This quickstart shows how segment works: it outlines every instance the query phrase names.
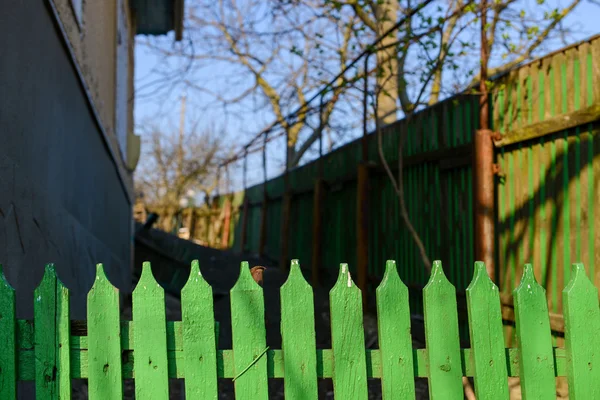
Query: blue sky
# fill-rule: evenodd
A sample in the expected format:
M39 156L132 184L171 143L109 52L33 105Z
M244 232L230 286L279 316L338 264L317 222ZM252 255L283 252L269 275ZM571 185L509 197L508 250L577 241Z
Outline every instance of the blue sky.
M188 93L186 120L190 126L193 122L197 122L201 125L222 127L227 133L227 140L241 145L275 119L272 115L265 112L251 115L245 115L237 119L225 114L223 109L215 107L205 109L206 105L211 103L211 98L207 95L195 91ZM142 127L149 122L176 129L179 123L180 101L183 92L172 92L165 96L156 97L138 96L135 103L135 114L136 130L138 134L142 133ZM573 27L574 31L570 41L574 42L582 40L600 32L598 21L600 17L600 6L587 2L583 2L565 19L565 25ZM160 60L155 53L143 46L136 46L135 63L136 93L147 87L149 82L153 82L161 78L155 70ZM283 142L271 144L267 162L269 178L275 176L281 172ZM249 164L248 183L252 184L260 182L263 178L259 154L250 159ZM200 85L210 86L214 76L220 74L226 75L230 71L224 70L223 66L219 66L218 70L205 68L195 77ZM562 47L561 43L556 42L548 45L548 51ZM232 175L241 173L241 163L237 163L237 170L231 171ZM234 186L239 187L242 177L238 175ZM554 0L557 5L566 6L566 1ZM236 81L231 81L230 85L235 85ZM169 39L173 37L171 32Z

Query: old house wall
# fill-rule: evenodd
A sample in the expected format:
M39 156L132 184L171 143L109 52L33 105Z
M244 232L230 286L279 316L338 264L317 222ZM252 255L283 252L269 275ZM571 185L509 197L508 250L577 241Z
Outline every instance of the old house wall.
M86 6L99 8L89 13L97 13L99 20L88 25L84 40L87 44L74 52L85 60L82 65L100 120L88 101L86 90L79 77L49 1L32 4L28 2L13 2L0 13L0 134L0 260L8 280L17 290L17 312L19 318L31 318L33 313L33 290L41 281L45 263L54 262L59 276L71 292L72 319L85 318L86 295L93 283L96 262L104 262L110 281L125 292L129 291L131 283L132 235L131 201L128 192L132 187L122 177L130 178L130 174L124 174L122 163L115 162L111 147L115 143L107 142L102 129L110 129L114 114L114 59L104 59L93 52L107 54L114 51L114 25L102 21L114 20L114 11L102 6L112 2L86 1Z

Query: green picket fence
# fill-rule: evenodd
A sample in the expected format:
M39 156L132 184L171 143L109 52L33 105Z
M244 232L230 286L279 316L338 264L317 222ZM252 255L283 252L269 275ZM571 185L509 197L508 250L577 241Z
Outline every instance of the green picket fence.
M361 294L352 280L346 264L342 264L337 282L330 293L332 349L317 349L315 343L313 291L303 277L297 262L293 262L288 281L281 287L282 349L270 349L266 344L262 288L252 279L247 262L242 264L240 276L230 293L232 320L233 349L217 349L211 286L202 277L197 261L193 263L189 279L181 295L182 321L166 321L163 289L157 284L147 262L133 295L133 321L120 321L118 290L110 284L99 264L95 282L88 295L87 335L70 331L69 292L57 278L52 266L48 266L42 282L34 293L34 321L16 320L15 315L15 292L3 278L0 287L0 399L15 399L17 381L35 381L37 399L70 399L71 379L88 379L90 399L122 399L123 379L135 378L136 399L168 399L168 378L184 378L186 399L218 399L217 378L233 379L237 399L268 399L268 378L284 378L285 399L317 399L318 378L332 378L336 399L368 399L367 379L381 379L383 399L415 399L414 377L427 377L431 399L463 399L462 376L473 376L478 399L508 399L508 377L520 377L523 399L555 399L555 376L568 376L570 398L576 400L600 399L600 313L597 290L587 277L583 265L574 264L571 280L564 291L565 348L553 348L544 289L536 282L531 265L526 267L520 285L514 292L518 348L504 348L499 292L487 275L483 264L477 262L473 279L467 291L471 349L460 349L455 289L446 278L440 263L435 262L429 282L423 292L424 302L426 349L412 349L407 288L399 278L394 261L388 261L383 281L376 292L378 317L379 349L365 350Z

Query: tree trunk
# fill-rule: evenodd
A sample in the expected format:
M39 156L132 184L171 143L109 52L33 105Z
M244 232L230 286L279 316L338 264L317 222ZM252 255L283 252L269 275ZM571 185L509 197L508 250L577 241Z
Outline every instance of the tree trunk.
M394 46L381 50L376 53L378 70L377 79L377 84L378 88L377 95L377 117L380 127L395 122L397 118L398 84L397 77L397 71L398 65L396 48ZM393 27L396 22L399 8L399 2L392 0L385 0L383 3L377 6L377 36L379 37ZM383 48L397 40L397 31L383 38L378 46Z

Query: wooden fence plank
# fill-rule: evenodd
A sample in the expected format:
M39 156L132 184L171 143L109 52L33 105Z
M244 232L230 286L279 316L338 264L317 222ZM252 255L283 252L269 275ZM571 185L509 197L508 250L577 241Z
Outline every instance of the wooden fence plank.
M239 278L230 292L233 348L234 353L235 373L234 381L236 399L243 400L268 399L267 357L266 334L264 319L264 302L262 289L253 279L250 273L248 262L242 262Z
M34 338L36 373L35 379L36 383L36 399L40 400L51 399L71 399L70 346L69 292L57 278L53 264L46 265L44 276L40 284L34 291Z
M455 289L445 276L441 262L436 261L433 266L429 281L423 290L426 346L429 358L429 389L430 397L437 400L462 398L463 394L457 307Z
M281 288L281 328L285 375L284 382L285 399L314 399L318 398L316 347L313 290L304 278L297 260L293 260L288 279Z
M544 289L535 281L532 264L526 264L520 284L514 291L514 301L516 320L516 327L520 358L520 371L522 395L524 400L540 400L556 398L554 362L547 303Z
M500 299L498 287L493 283L487 273L484 263L476 262L473 280L466 290L466 294L471 343L475 373L474 377L476 394L478 398L489 400L509 399L506 361Z
M7 281L0 264L0 347L3 351L0 351L0 399L16 399L17 393L16 385L17 379L17 355L16 328L15 291Z
M379 341L381 356L382 380L381 378L383 400L396 399L406 399L415 397L415 389L412 342L410 321L409 296L407 286L400 280L395 261L387 261L385 274L381 283L376 291Z
M572 269L571 280L563 292L563 307L565 319L565 331L569 398L574 400L595 399L600 398L600 335L600 312L598 298L598 290L587 277L583 264L575 264Z
M133 320L134 328L133 332L135 361L134 370L136 399L169 399L168 380L167 340L164 291L154 278L149 261L145 261L140 279L133 293Z
M121 358L121 345L119 299L119 290L112 285L105 275L102 264L98 264L94 283L87 297L88 358L88 391L90 400L119 399L123 397Z
M218 399L217 372L217 358L212 289L203 277L197 260L193 260L191 267L189 279L181 292L181 303L183 330L183 352L185 367L185 393L187 399Z
M353 282L347 264L342 264L336 284L330 291L330 309L332 344L334 363L333 380L335 397L341 399L364 400L368 399L364 332L362 318L362 298L360 290Z

